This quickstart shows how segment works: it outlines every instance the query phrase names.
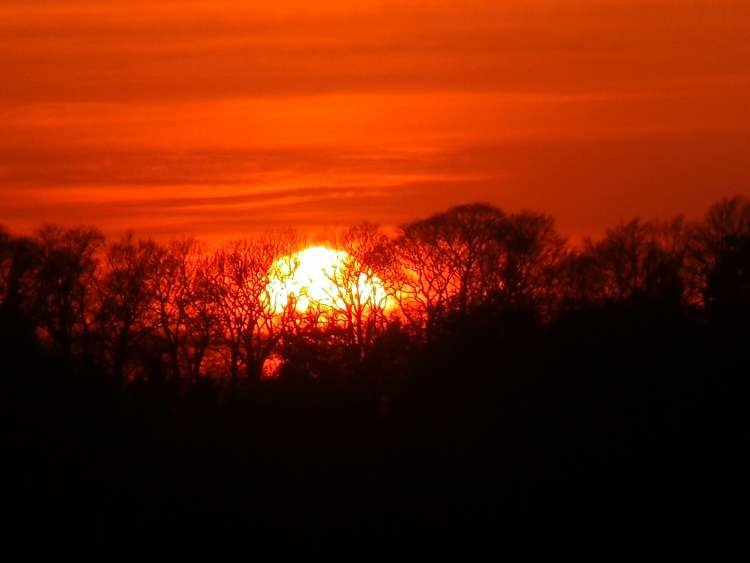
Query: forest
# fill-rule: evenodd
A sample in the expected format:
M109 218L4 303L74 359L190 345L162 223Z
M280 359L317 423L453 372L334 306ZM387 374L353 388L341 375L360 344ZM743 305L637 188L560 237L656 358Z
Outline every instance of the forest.
M507 212L483 203L462 205L390 230L364 223L312 239L294 231L276 231L212 247L188 237L167 241L144 240L132 232L109 241L95 228L46 225L30 236L0 230L0 394L6 479L16 520L36 527L66 520L73 506L87 525L124 520L130 527L182 522L199 528L206 519L255 532L318 538L325 535L392 538L445 531L579 528L611 534L628 527L698 526L718 522L738 508L748 416L746 407L750 322L750 199L739 196L714 203L701 220L626 221L573 245L557 230L553 217L532 211Z

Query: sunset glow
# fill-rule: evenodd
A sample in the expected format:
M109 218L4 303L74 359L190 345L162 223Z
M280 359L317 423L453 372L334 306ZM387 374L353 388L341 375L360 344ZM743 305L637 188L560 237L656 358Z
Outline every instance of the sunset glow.
M750 123L745 106L750 85L750 3L743 0L663 0L647 2L616 0L443 1L433 0L382 0L260 3L237 0L133 0L125 4L95 0L65 2L6 0L0 3L0 113L0 190L4 199L0 223L19 233L50 221L70 226L94 222L109 236L130 230L162 240L188 233L217 244L290 224L308 233L366 220L392 226L469 201L483 201L509 210L536 209L553 214L566 234L595 236L624 216L666 217L679 210L694 218L720 196L748 192Z

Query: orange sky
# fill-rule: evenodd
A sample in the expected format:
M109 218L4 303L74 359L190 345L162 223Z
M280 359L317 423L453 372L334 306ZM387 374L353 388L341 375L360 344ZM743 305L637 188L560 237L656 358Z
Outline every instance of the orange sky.
M266 228L293 225L307 229L366 220L394 225L462 202L487 201L513 211L523 207L552 212L567 235L594 234L618 220L635 216L660 217L680 212L697 215L718 197L750 191L750 7L748 0L446 0L360 1L134 0L119 3L90 0L3 0L0 4L0 223L24 232L47 220L65 224L96 224L111 234L131 226L142 234L162 236L188 232L209 239L232 237Z

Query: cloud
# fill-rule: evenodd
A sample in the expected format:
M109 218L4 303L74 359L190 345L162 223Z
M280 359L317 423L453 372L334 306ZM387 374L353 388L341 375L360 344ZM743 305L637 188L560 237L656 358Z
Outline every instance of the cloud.
M215 236L285 224L316 226L368 219L394 225L460 202L480 200L510 208L531 207L554 213L568 232L594 232L620 218L635 214L695 213L723 194L747 191L750 183L746 162L750 123L745 106L750 77L746 62L750 57L750 3L733 0L594 0L503 2L489 1L390 0L250 3L238 0L134 0L126 4L89 0L23 2L7 0L0 7L0 128L0 221L26 231L43 221L96 223L111 233L129 227L162 236L193 231Z
M750 6L733 0L634 2L582 0L564 3L540 0L518 4L507 2L363 2L354 7L344 2L327 2L311 11L298 3L247 7L246 2L129 2L127 8L104 2L76 3L67 8L30 7L28 3L13 0L4 4L5 17L0 19L0 65L4 70L4 86L0 94L0 103L108 101L167 101L310 95L330 93L372 93L457 91L562 92L662 89L676 83L719 81L729 87L750 53L746 37Z
M529 208L549 212L557 218L564 232L575 236L599 232L614 222L635 216L662 217L684 212L696 217L714 200L731 193L750 193L750 182L744 150L750 142L750 135L738 134L695 138L665 135L642 138L599 140L532 140L469 146L424 154L410 160L406 155L378 155L344 156L331 153L307 153L308 170L302 177L328 178L328 183L305 183L295 175L296 185L271 180L288 177L273 166L283 166L291 154L266 161L265 183L175 184L174 174L167 174L162 184L143 183L103 187L95 182L67 187L57 185L50 188L21 186L6 190L4 221L28 230L46 219L70 224L95 223L114 233L131 227L145 234L167 236L188 233L233 237L266 229L293 225L301 229L369 221L392 225L403 223L459 203L482 200L511 210ZM207 179L223 166L252 160L251 152L222 155L181 155L193 171L210 162ZM105 170L101 181L116 176ZM140 172L133 178L141 183Z

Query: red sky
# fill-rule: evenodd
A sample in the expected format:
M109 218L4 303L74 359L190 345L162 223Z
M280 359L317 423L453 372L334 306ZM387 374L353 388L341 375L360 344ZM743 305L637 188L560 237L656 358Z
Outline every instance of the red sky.
M552 213L567 235L594 234L620 219L702 213L717 198L750 190L750 3L746 0L519 0L288 1L208 0L187 1L3 0L0 8L0 224L25 232L45 221L67 224L96 224L110 234L131 227L144 235L165 236L189 232L208 239L235 237L264 228L294 225L305 230L365 220L394 225L463 202L486 201L510 210L529 208Z

